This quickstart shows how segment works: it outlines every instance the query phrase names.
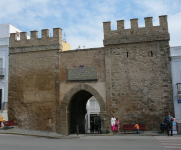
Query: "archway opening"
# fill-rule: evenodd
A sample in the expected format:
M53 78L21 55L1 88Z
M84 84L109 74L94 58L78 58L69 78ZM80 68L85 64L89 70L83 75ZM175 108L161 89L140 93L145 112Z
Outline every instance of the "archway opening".
M76 128L78 124L79 132L80 134L84 134L85 132L85 126L86 122L85 118L86 112L87 114L86 107L87 101L93 96L90 92L83 90L79 91L72 97L72 98L69 105L69 133L71 134L75 134L76 132Z
M68 92L63 99L62 103L61 101L60 116L61 120L60 125L60 133L64 135L75 134L77 125L79 126L79 133L85 133L85 123L86 105L87 101L94 95L99 104L100 108L101 129L101 131L102 133L106 133L105 122L107 116L105 104L104 100L98 91L92 87L86 84L78 84L70 90Z
M100 130L99 130L101 126L100 110L100 106L97 100L93 95L87 102L86 107L87 112L85 116L85 133L100 133Z

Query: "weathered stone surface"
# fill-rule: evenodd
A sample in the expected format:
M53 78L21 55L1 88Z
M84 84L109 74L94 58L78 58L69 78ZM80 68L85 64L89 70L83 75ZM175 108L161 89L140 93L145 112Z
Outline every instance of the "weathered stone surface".
M39 39L34 38L35 35L29 40L26 39L26 34L21 32L21 39L19 42L12 38L17 36L15 34L11 34L10 39L10 45L9 68L9 101L8 99L9 107L8 112L9 120L14 120L18 122L19 127L24 128L42 130L56 130L56 123L57 105L59 108L59 68L58 57L57 53L60 49L59 47L60 43L57 41L61 41L61 37L54 35L54 37L43 37ZM60 31L58 28L58 34Z
M169 40L170 38L168 31L167 16L159 16L160 26L152 26L152 18L148 17L149 18L145 18L145 27L139 28L138 27L138 19L130 19L131 23L131 29L124 29L124 20L118 21L117 22L117 30L111 31L111 22L104 22L104 46L116 44L133 43L145 42L152 41L156 41Z
M173 114L172 86L170 62L169 57L169 36L166 16L160 16L160 26L152 26L152 17L145 18L145 28L138 28L137 19L131 19L131 29L124 29L124 20L117 21L118 27L117 31L111 31L110 22L104 22L104 47L100 48L87 49L63 52L58 52L61 48L61 34L60 29L56 29L55 35L52 39L48 37L48 30L42 30L43 39L37 39L37 31L32 31L32 39L29 40L23 39L16 41L16 34L12 34L10 40L9 89L9 119L13 119L17 121L22 128L26 128L42 130L52 130L62 134L67 134L75 132L75 127L78 123L81 128L81 132L83 132L84 120L84 116L86 112L85 105L88 99L94 94L99 103L101 111L100 114L102 122L102 131L107 132L110 128L110 119L112 114L120 119L121 125L127 123L133 123L136 121L140 124L145 124L148 130L159 129L159 125L168 110ZM97 81L83 81L69 82L67 79L67 69L74 69L79 67L81 64L88 68L97 67Z
M163 41L159 42L136 43L113 46L105 47L110 50L110 57L106 57L107 60L111 62L111 69L109 68L106 74L111 75L110 80L105 80L108 84L107 91L111 91L109 97L109 102L112 114L115 114L119 119L120 117L121 124L129 123L133 123L135 121L146 124L148 129L154 129L158 128L159 122L163 121L163 117L166 113L166 111L173 111L172 91L171 76L170 68L169 51L169 45L168 41ZM149 54L152 50L153 54L153 57L149 56ZM164 92L167 89L168 93ZM164 81L167 80L167 82Z

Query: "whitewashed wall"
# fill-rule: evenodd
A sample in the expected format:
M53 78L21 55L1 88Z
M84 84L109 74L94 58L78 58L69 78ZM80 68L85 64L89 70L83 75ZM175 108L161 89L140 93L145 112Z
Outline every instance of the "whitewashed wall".
M7 37L3 37L5 38L0 38L0 68L4 68L5 74L4 78L0 78L0 89L2 89L2 95L1 108L0 115L2 115L5 120L8 120L7 109L6 107L8 99L8 67L9 57L8 59L9 51L9 47L8 49L9 43L9 38ZM5 32L4 35L6 35ZM1 32L0 34L1 36Z
M0 38L9 37L9 24L0 24Z
M177 87L176 83L181 83L181 46L177 46L179 47L171 47L170 50L171 61L172 77L173 93L174 106L175 116L177 120L181 120L181 103L178 103Z
M7 109L8 95L8 76L9 58L9 41L10 33L18 33L22 32L21 30L14 26L10 24L0 24L0 68L4 68L5 70L5 74L4 78L0 78L0 89L2 89L2 101L1 106L0 115L2 115L5 120L8 120ZM20 35L16 38L19 40L20 40ZM29 35L27 36L28 40L30 38Z

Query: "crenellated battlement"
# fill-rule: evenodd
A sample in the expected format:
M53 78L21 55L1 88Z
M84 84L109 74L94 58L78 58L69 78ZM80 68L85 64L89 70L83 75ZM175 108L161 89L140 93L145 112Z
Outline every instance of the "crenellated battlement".
M169 40L170 38L170 34L169 36L168 30L167 15L163 15L165 16L159 16L159 20L160 24L159 26L153 26L152 17L145 17L145 27L143 27L139 28L138 23L138 18L132 19L130 19L131 27L131 29L125 29L124 26L124 20L117 20L117 30L115 30L111 31L111 23L110 21L106 22L103 22L104 34L104 38L103 43L104 41L104 46L108 45L117 44L130 43L141 42L150 41L165 40Z
M27 39L27 32L20 32L20 40L17 40L17 34L15 33L11 33L10 36L10 53L23 52L29 51L28 47L31 47L31 51L38 50L58 49L62 49L62 29L60 28L53 28L53 36L51 37L49 37L49 31L50 30L46 29L41 30L41 38L38 38L38 30L30 31L30 39Z

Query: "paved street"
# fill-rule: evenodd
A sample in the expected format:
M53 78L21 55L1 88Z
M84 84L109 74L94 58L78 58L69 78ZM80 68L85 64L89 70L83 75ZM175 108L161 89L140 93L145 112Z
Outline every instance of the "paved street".
M28 150L32 149L36 150L66 150L64 149L71 150L95 150L108 150L112 149L117 150L123 149L124 150L155 150L166 150L164 146L153 136L101 136L87 136L79 138L73 139L58 139L30 136L12 135L10 134L0 134L0 146L2 150L11 150L9 149L18 150Z
M176 150L181 149L181 137L177 137L173 136L174 137L168 136L156 136L155 138L168 150Z

